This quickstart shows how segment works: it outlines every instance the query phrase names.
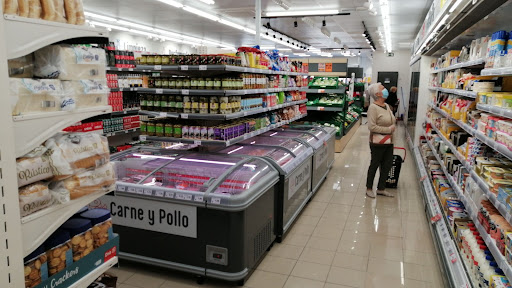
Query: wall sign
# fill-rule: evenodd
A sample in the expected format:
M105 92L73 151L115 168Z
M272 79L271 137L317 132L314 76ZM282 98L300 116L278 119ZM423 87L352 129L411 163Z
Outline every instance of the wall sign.
M332 63L325 63L325 72L332 72Z
M135 199L127 197L113 196L106 195L98 199L91 204L91 208L102 208L110 210L114 224L124 226L188 237L193 238L197 238L197 207L140 199Z
M293 173L291 175L289 178L288 196L288 200L292 198L300 189L307 181L310 185L311 183L310 178L311 180L311 166L309 160L308 162L304 164L298 169Z
M318 63L318 72L325 72L326 68L326 64L324 63ZM331 69L332 71L332 68Z

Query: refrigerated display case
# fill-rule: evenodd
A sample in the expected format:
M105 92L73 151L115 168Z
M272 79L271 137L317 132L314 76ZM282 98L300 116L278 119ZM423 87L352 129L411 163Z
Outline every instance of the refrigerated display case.
M118 178L115 196L105 196L94 206L99 207L103 206L111 210L115 231L124 239L120 249L120 258L192 273L200 277L216 278L231 281L244 282L254 267L275 240L274 225L274 199L279 179L279 174L272 164L261 158L216 154L162 150L140 147L118 153L112 160L115 164Z
M261 135L267 137L273 137L290 139L297 139L312 147L314 152L313 157L313 168L311 182L313 196L316 193L327 175L334 161L335 129L326 130L317 126L296 126L296 127L285 129L275 129Z
M311 147L300 141L292 139L265 137L257 136L244 141L239 144L231 146L219 152L230 155L242 155L263 157L269 160L280 173L280 181L278 193L276 199L276 233L278 242L280 242L311 197L311 187L312 159L313 151Z

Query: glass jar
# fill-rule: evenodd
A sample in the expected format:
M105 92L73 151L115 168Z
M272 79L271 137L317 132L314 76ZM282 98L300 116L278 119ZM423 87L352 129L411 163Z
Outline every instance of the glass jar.
M145 121L141 121L140 124L140 131L142 135L146 135L147 131L147 122Z
M191 113L199 113L199 97L197 96L192 96L190 97L191 101Z
M154 111L154 96L152 94L148 94L147 97L147 110L150 111Z
M230 87L229 78L223 78L222 80L222 84L221 89L225 90L229 90L231 89Z
M217 90L221 90L222 88L222 83L221 78L214 78L214 89Z
M213 88L213 82L212 78L206 78L205 83L205 89L210 90L214 89Z
M220 96L222 97L219 97L220 110L220 114L226 114L230 113L230 108L228 111L229 97L225 96Z
M155 88L162 88L162 78L159 77L155 79Z
M153 109L154 107L153 111L157 111L160 112L161 110L160 111L161 105L160 106L161 99L161 95L156 94L155 96L154 94L153 101Z
M191 85L191 81L190 78L185 78L183 81L183 89L190 89Z
M203 114L207 114L209 112L208 110L209 104L208 97L204 96L200 96L199 99L199 113Z
M189 114L193 112L191 112L192 106L191 97L189 96L183 96L183 113L187 113Z
M155 135L159 137L163 137L165 136L164 131L164 126L165 124L161 122L160 122L155 125Z
M162 88L166 89L169 88L169 78L162 78Z
M151 78L153 77L149 78L148 83L148 88L155 88L155 78Z
M162 65L168 65L170 64L170 60L168 55L162 55Z
M154 65L162 65L162 56L160 55L155 55L154 60Z
M169 78L169 88L172 89L176 89L176 79L174 78Z
M176 89L183 89L183 78L177 78L176 81Z
M141 94L139 95L140 103L140 109L143 110L147 110L147 98L146 94Z
M210 99L210 114L219 114L219 98L216 96L211 96Z
M205 82L204 78L198 78L197 81L197 89L205 89Z
M176 55L170 55L169 58L169 64L171 65L175 65L177 60L177 59Z
M155 56L153 55L147 55L147 65L155 65Z
M197 88L198 84L198 79L196 78L191 78L190 81L190 89L199 89Z
M179 95L175 96L175 112L179 113L183 113L184 109L183 96Z
M168 107L168 100L169 96L167 95L161 95L160 98L160 110L158 111L165 112L169 112Z
M139 64L142 65L146 65L147 63L147 57L146 55L142 55L139 59Z
M147 130L147 135L150 136L155 136L156 130L155 122L153 121L148 121L147 124L146 128Z
M173 125L170 123L168 123L164 125L164 136L167 137L173 137Z
M176 96L172 95L170 95L168 96L167 111L170 112L176 112Z
M182 125L178 124L174 124L176 125L173 125L173 133L175 138L182 138Z

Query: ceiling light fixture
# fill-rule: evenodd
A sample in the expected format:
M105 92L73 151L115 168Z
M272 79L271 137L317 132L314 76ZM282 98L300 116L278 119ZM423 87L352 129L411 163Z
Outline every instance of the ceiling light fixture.
M320 15L334 15L339 14L339 10L307 10L305 11L293 11L273 12L267 12L266 15L268 17L272 17L291 16L299 16Z
M110 22L115 22L119 21L115 18L105 16L89 12L85 11L87 12L84 12L85 16L86 16L102 20Z
M220 18L214 15L210 14L198 9L189 6L185 6L182 8L186 11L199 16L209 19L213 21L220 21Z
M136 28L144 30L152 31L156 30L154 28L147 26L130 22L123 20L119 20L118 23L119 24Z
M111 29L119 30L120 31L124 31L128 32L130 29L123 27L112 25L95 21L90 21L90 24L95 26L99 26Z
M294 27L298 27L298 23L296 19L294 22Z
M177 8L182 8L184 5L176 1L172 0L156 0L163 3L164 3L168 5L173 6Z
M330 38L331 34L331 32L325 27L323 27L320 29L323 34L329 38Z
M288 1L284 0L273 0L274 4L275 3L284 9L287 10L289 9L291 5Z
M215 4L215 1L213 0L200 0L201 2L211 5Z
M381 13L382 15L384 30L386 46L385 46L387 51L390 52L392 51L392 47L391 34L390 27L389 4L388 0L380 0Z
M326 26L326 22L325 17L322 22L322 26L325 27Z

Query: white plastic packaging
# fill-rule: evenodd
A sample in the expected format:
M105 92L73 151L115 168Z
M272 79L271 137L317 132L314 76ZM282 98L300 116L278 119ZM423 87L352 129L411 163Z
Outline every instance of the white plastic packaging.
M62 101L65 95L60 80L37 80L25 78L10 78L10 95L12 108L13 110L12 115L18 115L30 113L53 112L61 110Z
M41 182L38 182L33 184L25 186L19 189L19 197L20 213L22 217L30 214L47 207L52 205L53 203L52 195L49 190L47 185Z
M67 80L98 79L106 79L106 55L103 49L79 46L59 45L50 45L35 52L35 69L34 74L39 77L44 78Z
M106 79L104 80L91 80L69 81L63 81L63 85L64 89L68 95L74 95L74 100L76 104L76 108L82 108L100 106L108 106L108 98L110 90L108 87Z
M18 187L24 186L30 184L53 177L53 173L50 164L49 157L44 153L48 150L43 146L39 146L29 153L22 157L17 159L16 163L18 179Z
M66 134L59 134L52 138L46 141L45 145L50 151L50 160L52 164L54 179L61 180L69 177L75 174L84 172L85 170L102 166L109 161L109 149L107 137L92 133L68 133Z

